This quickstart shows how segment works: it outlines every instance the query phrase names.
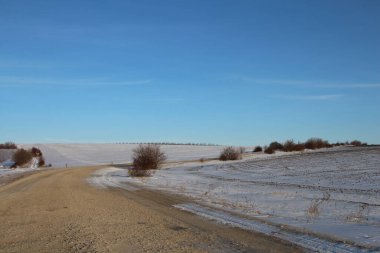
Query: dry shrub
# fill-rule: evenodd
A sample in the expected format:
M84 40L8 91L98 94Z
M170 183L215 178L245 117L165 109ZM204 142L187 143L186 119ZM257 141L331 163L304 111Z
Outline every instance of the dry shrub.
M297 143L294 148L294 151L304 151L305 150L305 146L304 143Z
M329 201L331 196L329 192L324 192L323 195L324 196L320 199L314 199L312 200L310 205L307 211L309 218L314 218L318 217L321 211L321 205L326 202Z
M355 140L350 143L350 144L354 146L361 146L362 144L360 141L356 140Z
M276 141L273 142L269 144L269 148L273 149L274 151L279 150L283 150L283 148L284 148L282 144Z
M38 166L40 167L45 166L46 162L45 164L45 160L43 156L40 156L39 159Z
M332 145L327 141L320 138L309 138L305 143L305 148L308 149L312 149L312 150L316 149L332 147Z
M160 150L160 146L151 144L145 145L140 144L137 148L133 150L133 168L129 170L129 176L147 176L151 175L151 170L158 169L161 164L166 160L166 155Z
M283 148L283 149L285 152L289 152L294 151L294 148L296 144L295 143L293 140L288 140L284 143Z
M262 152L263 150L264 149L260 146L256 146L253 151L254 152Z
M271 147L267 147L264 149L264 153L269 154L274 154L275 152L275 150Z
M30 151L34 158L35 157L42 157L42 151L39 149L35 147L32 147L32 149Z
M287 152L298 151L303 151L305 149L305 145L302 143L296 143L292 140L287 140L283 145L283 151Z
M310 205L307 211L308 216L311 218L316 218L319 214L320 213L319 206L321 202L317 201L318 200L313 200Z
M232 160L238 160L242 158L242 154L240 149L237 149L233 147L229 146L229 147L224 148L220 155L219 160L223 161Z
M31 152L24 149L18 149L13 156L13 160L16 164L17 166L21 166L28 163L32 160L33 156Z

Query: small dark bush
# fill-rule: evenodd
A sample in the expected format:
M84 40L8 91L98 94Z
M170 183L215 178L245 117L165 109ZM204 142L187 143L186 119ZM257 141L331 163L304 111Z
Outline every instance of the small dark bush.
M272 147L267 147L264 149L264 153L268 154L272 154L276 152L275 151Z
M33 157L30 151L28 151L24 149L20 149L16 151L13 156L13 161L17 164L15 165L21 166L29 162L30 162Z
M206 162L205 161L205 157L204 159L203 157L198 160L202 163Z
M160 146L151 144L146 145L140 145L135 149L133 151L133 168L129 170L129 175L134 176L147 176L151 175L151 170L158 169L161 164L166 160L165 154L160 150Z
M355 140L350 143L350 144L354 146L361 146L362 144L360 141L356 140Z
M314 149L327 148L332 146L329 142L320 138L309 138L305 143L305 148L308 149Z
M287 140L283 145L283 151L287 152L298 151L303 151L305 149L305 145L302 143L296 143L292 140Z
M297 143L294 148L294 151L304 151L305 150L305 146L304 143Z
M35 147L32 147L32 149L30 151L34 158L35 157L41 157L42 155L42 154L41 150Z
M261 146L256 146L253 151L254 152L262 152L263 150Z
M283 148L283 149L285 152L289 152L294 151L294 148L296 144L295 143L293 140L288 140L284 143Z
M231 147L228 147L224 148L220 155L219 160L223 161L232 160L238 160L242 158L242 154L240 149L236 149L236 148L229 146Z
M276 141L275 141L269 144L269 146L270 148L276 151L277 150L283 150L283 145L280 143Z
M4 144L0 144L0 149L17 149L17 147L15 143L11 142L5 142Z
M45 160L43 156L41 156L40 155L39 160L38 166L41 167L45 165Z

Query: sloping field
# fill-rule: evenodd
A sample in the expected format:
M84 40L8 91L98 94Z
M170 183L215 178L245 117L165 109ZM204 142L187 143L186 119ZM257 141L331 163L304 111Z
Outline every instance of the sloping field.
M16 150L12 149L0 149L0 162L2 162L12 158L13 154L17 151Z
M366 148L352 148L322 152L259 159L228 163L178 167L160 170L155 173L153 177L144 180L128 178L124 170L114 171L110 174L111 180L121 182L129 182L178 194L189 196L200 203L217 208L242 214L274 224L287 225L290 229L310 233L333 240L344 241L354 245L360 245L371 249L380 248L380 147L368 147Z
M51 163L53 167L66 167L66 163L68 167L76 166L96 165L126 163L131 162L132 150L138 146L137 144L95 144L25 144L20 146L24 148L38 147L43 152L47 164ZM221 146L203 146L181 145L161 145L161 149L167 154L169 161L189 160L198 159L202 157L209 158L218 157L223 147Z

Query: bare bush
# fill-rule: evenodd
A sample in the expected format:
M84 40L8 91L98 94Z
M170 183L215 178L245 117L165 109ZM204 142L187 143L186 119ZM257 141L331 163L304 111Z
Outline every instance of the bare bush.
M45 166L46 162L45 164L45 160L43 156L40 156L39 159L38 166L40 167Z
M233 147L229 146L229 147L224 148L219 157L219 160L223 161L232 160L238 160L242 158L242 154L240 149L237 149Z
M267 147L264 149L264 153L269 154L274 154L275 152L275 150L271 147Z
M276 151L277 150L283 150L283 145L280 143L276 141L272 142L269 144L269 146L270 148Z
M320 199L314 199L312 200L310 205L308 209L307 208L307 213L310 219L311 218L315 218L319 216L321 211L321 205L326 202L329 201L331 196L329 192L324 192L323 195L324 196Z
M152 170L158 169L161 164L166 160L166 155L160 150L160 146L151 144L146 145L140 145L135 149L133 151L133 168L129 170L129 175L134 176L149 176Z
M309 138L305 143L305 148L308 149L312 149L312 150L316 149L332 147L332 145L327 141L320 138Z
M35 147L32 147L32 149L30 151L34 158L35 157L42 157L42 151L39 149Z
M26 164L30 162L33 157L31 152L24 149L18 149L13 156L13 161L15 162L17 166L21 166Z
M299 142L295 145L294 150L295 151L304 151L305 150L305 146L304 143L301 143Z
M287 140L283 145L283 151L287 152L298 151L303 151L305 149L305 145L302 143L296 143L292 140Z
M361 141L355 140L350 143L350 144L354 146L361 146L362 145Z
M262 152L263 150L261 146L256 146L253 151L254 152Z
M296 144L295 143L293 140L289 140L285 141L285 142L283 146L283 150L286 152L294 151L294 148Z

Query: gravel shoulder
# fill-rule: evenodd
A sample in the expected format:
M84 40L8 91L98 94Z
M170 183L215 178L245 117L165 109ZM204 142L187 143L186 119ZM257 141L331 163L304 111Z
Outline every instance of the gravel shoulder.
M0 252L296 252L301 250L273 238L213 223L191 214L175 209L172 205L184 202L181 198L145 190L141 190L132 192L119 189L98 189L88 184L86 180L98 167L86 167L82 168L43 171L12 180L5 185L0 186Z

